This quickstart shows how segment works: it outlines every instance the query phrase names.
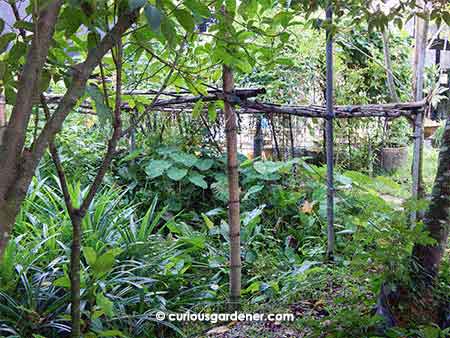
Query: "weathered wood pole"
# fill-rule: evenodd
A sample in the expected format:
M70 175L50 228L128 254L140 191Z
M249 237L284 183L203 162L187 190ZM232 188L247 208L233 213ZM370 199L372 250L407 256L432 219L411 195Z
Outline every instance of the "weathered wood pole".
M289 137L290 141L291 155L293 159L295 156L295 146L293 130L292 116L290 116L288 117L289 129Z
M237 148L237 126L236 115L232 104L225 97L224 106L226 141L227 150L228 182L229 198L228 211L230 246L230 304L233 309L239 308L241 288L241 266L240 233L240 217L239 180ZM224 94L234 94L234 80L232 70L224 64L223 69L223 90Z
M262 118L261 114L256 116L255 131L254 137L253 152L253 158L261 157L262 155L264 139L263 135L262 124Z
M416 16L415 49L414 61L413 68L414 72L413 85L413 96L415 101L423 100L425 62L429 20ZM423 112L419 112L416 116L414 122L414 144L412 170L412 199L418 199L423 197L422 176L423 137ZM411 211L411 226L416 225L417 215L417 211Z
M0 145L2 144L3 134L6 124L6 115L5 106L6 102L5 101L5 97L1 91L0 94Z
M387 82L390 94L391 102L399 102L399 98L397 94L396 89L393 72L391 56L389 44L389 29L387 26L384 31L383 29L382 35L383 41L383 52L387 78Z
M326 121L326 130L325 134L326 138L326 151L327 173L327 240L327 259L331 261L334 255L335 238L334 225L334 173L334 155L333 132L333 120L334 116L333 103L333 42L331 29L332 19L332 5L330 4L326 11L326 19L328 23L326 38L326 110L327 114Z

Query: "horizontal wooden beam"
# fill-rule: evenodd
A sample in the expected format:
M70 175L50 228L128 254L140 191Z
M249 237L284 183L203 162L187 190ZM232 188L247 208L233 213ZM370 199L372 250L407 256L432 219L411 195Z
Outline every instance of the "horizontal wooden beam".
M284 105L267 103L256 100L248 99L265 93L264 88L256 89L237 89L233 95L227 95L227 101L231 102L238 108L237 112L241 114L259 114L257 113L288 115L309 118L327 118L326 110L324 106L316 105ZM426 99L419 102L379 104L334 106L335 118L387 117L385 118L411 117L424 110L427 104ZM211 90L206 96L202 95L182 95L173 98L156 100L151 107L146 107L146 111L158 111L178 114L191 112L195 103L201 100L207 102L222 100L225 98L224 94L220 91ZM90 103L86 101L81 104L78 108L84 113L94 112ZM49 103L53 104L57 103L60 96L49 96ZM133 109L125 102L122 106L123 110L130 111ZM147 95L144 92L140 95Z
M450 49L450 42L443 39L435 39L432 43L430 47L430 49L443 51L444 50L449 51Z
M385 104L353 105L345 106L334 106L335 118L351 118L374 117L380 117L395 118L403 116L408 117L415 115L418 111L423 111L427 103L425 100L418 102L407 103ZM241 113L253 114L256 113L265 113L280 114L312 118L327 118L326 110L324 106L314 105L281 105L265 103L257 101L246 100L240 103Z

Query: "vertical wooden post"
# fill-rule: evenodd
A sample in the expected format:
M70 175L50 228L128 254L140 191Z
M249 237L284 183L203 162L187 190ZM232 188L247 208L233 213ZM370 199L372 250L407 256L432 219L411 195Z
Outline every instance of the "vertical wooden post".
M333 103L333 44L331 26L327 27L326 40L326 91L326 109L327 113L326 124L326 149L327 171L327 237L328 241L327 246L327 259L331 261L334 255L334 244L335 240L334 225L334 174L334 158L333 135L333 120L334 116ZM332 23L332 7L331 2L326 11L326 18L330 26Z
M239 306L241 289L241 266L240 233L240 215L239 180L237 148L237 124L235 112L230 102L226 98L226 94L234 94L234 80L232 70L224 64L223 69L223 91L225 95L224 106L226 140L227 152L228 178L229 201L228 210L230 246L230 303L232 308L236 310Z
M425 20L416 15L416 24L415 37L416 43L413 70L414 68L413 89L413 96L415 101L419 101L423 99L424 81L424 74L426 51L429 22L428 18ZM423 112L419 112L416 116L414 123L414 144L412 170L412 199L418 199L423 197L422 186L422 168L423 146ZM417 211L411 211L411 226L415 225L417 218Z
M132 127L132 128L130 132L129 145L130 153L134 152L136 149L136 125L135 116L133 113L130 118L130 123ZM133 159L131 164L135 164L135 159Z
M0 128L5 126L6 124L6 119L5 104L6 104L5 100L5 96L0 91Z
M254 140L253 149L253 156L254 158L261 157L263 148L264 139L262 127L262 117L259 113L256 117L255 130Z
M293 159L295 156L295 146L293 130L292 116L289 115L288 119L289 127L289 135L290 141L291 155Z
M6 124L6 118L5 103L5 98L2 92L0 90L0 145L2 145L3 134Z
M390 49L389 44L389 30L387 26L384 31L383 29L382 35L383 41L383 49L385 65L386 68L387 82L390 93L391 102L399 102L399 98L397 94L394 79L392 65Z

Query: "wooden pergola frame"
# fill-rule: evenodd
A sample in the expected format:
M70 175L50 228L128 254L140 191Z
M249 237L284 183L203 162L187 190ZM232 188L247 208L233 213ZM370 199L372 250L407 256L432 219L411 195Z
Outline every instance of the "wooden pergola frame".
M149 91L135 92L125 92L124 95L138 95L153 96L153 100L137 118L132 118L132 123L136 124L145 116L152 111L156 111L174 114L192 113L195 103L200 101L204 102L223 101L225 105L224 112L225 116L228 157L229 162L237 158L235 114L270 114L325 119L325 123L327 171L327 223L328 235L327 258L332 261L334 252L334 172L333 122L335 118L341 119L364 118L383 118L392 119L403 117L409 118L414 126L414 145L412 179L413 183L412 192L413 199L418 197L418 185L420 174L420 161L423 136L423 117L430 105L430 98L415 102L402 103L335 106L333 102L333 37L331 32L327 29L326 58L326 105L283 105L264 102L252 98L265 93L265 88L252 88L234 89L234 81L231 69L224 65L223 70L224 85L222 89L212 89L201 95L191 95L189 91L185 90L174 92ZM90 102L84 101L77 107L78 111L84 113L95 114ZM49 105L56 104L61 100L61 96L46 94L46 100ZM330 3L326 11L326 20L332 23L332 7ZM121 109L125 111L136 111L126 102L122 102ZM132 124L122 135L130 134L133 138L135 125ZM231 200L229 206L235 205L239 208L239 199ZM234 176L230 172L238 169L229 167L229 180ZM230 128L230 120L234 121ZM416 217L412 217L413 223Z

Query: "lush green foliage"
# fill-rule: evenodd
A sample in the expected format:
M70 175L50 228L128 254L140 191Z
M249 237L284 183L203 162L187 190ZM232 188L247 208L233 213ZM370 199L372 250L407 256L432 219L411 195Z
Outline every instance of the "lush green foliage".
M219 312L227 310L230 241L227 220L228 193L225 156L220 150L223 127L222 102L196 102L191 115L146 111L153 99L135 91L170 91L202 95L219 85L224 63L234 69L238 85L268 88L265 99L279 103L323 103L325 27L335 32L337 104L388 102L380 33L390 21L395 23L391 43L396 82L401 99L408 100L411 71L408 62L411 41L402 29L402 20L413 14L415 1L404 1L390 14L363 1L334 1L335 15L341 19L331 26L321 18L326 1L199 1L64 1L39 90L61 93L69 86L74 66L86 57L117 17L127 11L141 9L138 23L124 36L124 101L130 109L123 113L124 129L134 126L135 139L122 138L102 190L96 195L83 221L81 288L83 337L142 337L200 335L207 326L156 321L155 312ZM378 170L370 170L382 145L407 145L411 131L406 120L337 122L336 227L336 259L332 265L322 262L326 247L326 202L325 167L297 158L284 161L239 158L243 273L243 311L294 311L298 317L292 326L311 336L361 337L377 335L381 319L372 312L382 285L410 284L408 270L413 243L432 244L420 221L414 229L408 226L409 211L426 209L427 202L399 199L408 188L409 167L391 177L377 176ZM45 155L30 187L0 267L0 335L15 337L66 337L70 330L70 248L72 225L50 157ZM88 83L82 99L96 114L71 114L56 142L69 184L70 197L75 208L79 206L99 165L111 130L114 81L108 81L115 73L113 53L106 55ZM26 62L32 34L15 32L0 35L0 81L9 107L16 102L17 74ZM440 337L448 333L428 324L411 323L411 328L393 329L386 334L393 337L409 336ZM444 262L436 291L445 303L449 293L449 259ZM41 110L33 110L34 125L28 132L26 143L30 148L45 124ZM431 14L433 20L450 23L446 4L437 3ZM436 155L426 165L426 181L429 187L435 169ZM26 11L33 18L46 1L31 1ZM14 27L33 33L32 23L20 19ZM430 91L436 74L431 69L426 80ZM321 123L314 121L307 125L312 131L321 128ZM5 23L0 19L0 34Z
M171 328L173 332L196 330L168 322L156 323L154 317L155 311L219 311L227 297L228 281L228 227L226 221L226 190L224 186L224 160L219 156L197 150L183 151L173 146L156 148L146 147L117 161L115 183L97 196L83 222L83 250L82 291L84 328L88 337L116 336L149 337L162 330L161 325ZM299 160L287 162L256 161L241 158L242 236L245 278L243 282L244 307L250 309L281 308L303 299L322 299L327 284L333 280L338 286L337 292L350 293L352 297L339 296L326 302L333 324L329 328L330 332L369 332L377 320L367 312L367 321L354 321L345 304L358 304L368 311L383 281L394 281L402 277L413 241L429 242L419 227L409 230L405 221L407 214L394 208L378 196L379 189L399 189L395 183L384 177L372 179L357 172L345 172L337 176L338 184L337 220L337 261L334 269L321 263L326 246L324 168L313 166ZM13 333L23 338L37 334L47 337L64 336L68 329L68 260L71 225L55 180L50 176L35 179L16 225L16 235L9 245L0 272L2 305L0 309L2 334ZM69 189L75 205L86 192L81 183L73 182ZM135 175L125 174L125 168L130 169L129 161L134 161ZM186 174L174 177L169 168L176 168ZM361 289L355 289L347 278L359 282ZM191 179L189 175L202 175L202 182ZM313 325L303 318L299 323Z

